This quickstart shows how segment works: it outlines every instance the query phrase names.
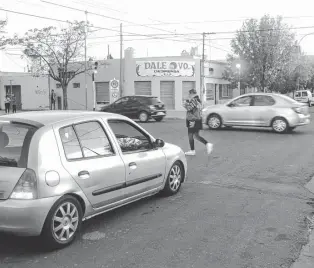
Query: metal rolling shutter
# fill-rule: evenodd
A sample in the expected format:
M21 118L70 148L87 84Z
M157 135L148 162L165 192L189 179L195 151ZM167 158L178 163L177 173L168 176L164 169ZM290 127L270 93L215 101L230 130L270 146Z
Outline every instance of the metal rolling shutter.
M96 91L96 102L107 101L109 102L110 101L109 90L109 82L97 82L95 83Z
M135 91L135 95L146 95L150 96L152 95L151 88L151 81L135 81L134 84Z
M166 109L170 109L171 110L175 109L175 85L174 81L161 81L160 84L160 96L161 100L165 105Z
M189 90L194 89L196 89L195 85L196 87L195 81L183 81L182 86L182 99L184 100L188 98L189 94Z

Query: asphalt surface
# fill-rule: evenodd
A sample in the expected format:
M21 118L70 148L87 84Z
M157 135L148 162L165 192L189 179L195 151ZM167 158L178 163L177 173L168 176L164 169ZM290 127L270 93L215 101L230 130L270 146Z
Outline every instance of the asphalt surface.
M177 195L169 198L154 197L146 199L92 219L84 223L81 236L74 244L62 250L53 252L43 252L39 242L33 238L19 238L7 235L0 235L0 267L28 268L59 267L98 268L103 267L144 268L193 268L289 268L299 254L302 245L306 244L308 233L304 218L314 211L313 206L314 196L303 187L314 174L314 142L314 122L311 125L297 129L291 134L279 135L266 130L250 130L228 129L217 131L203 130L202 135L214 144L213 154L207 158L204 147L196 142L197 157L189 157L188 180ZM188 149L187 131L183 120L169 120L159 123L152 122L142 125L156 137Z

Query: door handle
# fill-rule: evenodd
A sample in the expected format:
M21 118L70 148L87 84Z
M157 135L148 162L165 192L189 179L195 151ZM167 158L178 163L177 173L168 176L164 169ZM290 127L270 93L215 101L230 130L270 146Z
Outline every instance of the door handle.
M130 169L134 169L133 170L137 168L137 166L135 162L133 162L129 163L129 165Z
M90 175L88 171L80 171L78 174L78 176L82 179L86 179L90 178Z

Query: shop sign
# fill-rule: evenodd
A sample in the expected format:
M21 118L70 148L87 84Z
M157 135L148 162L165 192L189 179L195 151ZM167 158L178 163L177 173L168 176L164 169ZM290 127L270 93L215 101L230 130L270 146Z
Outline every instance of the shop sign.
M191 61L137 61L136 64L136 70L137 76L144 77L150 77L157 76L162 77L166 76L171 77L194 77L195 75L195 62Z

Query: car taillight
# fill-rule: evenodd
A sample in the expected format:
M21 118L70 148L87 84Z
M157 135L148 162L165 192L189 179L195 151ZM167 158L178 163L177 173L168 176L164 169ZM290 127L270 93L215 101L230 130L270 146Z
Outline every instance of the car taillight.
M29 200L38 198L37 197L37 179L36 175L34 171L30 169L26 169L24 173L22 175L14 189L10 197L12 199L24 199Z

